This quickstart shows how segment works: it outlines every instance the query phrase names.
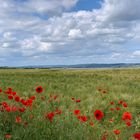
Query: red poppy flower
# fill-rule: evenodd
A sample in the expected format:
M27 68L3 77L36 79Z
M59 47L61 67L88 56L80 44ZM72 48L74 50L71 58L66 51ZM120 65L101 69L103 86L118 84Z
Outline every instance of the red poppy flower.
M12 106L11 108L12 112L16 112L18 110L16 106Z
M109 122L112 123L114 122L114 119L110 119Z
M45 118L49 119L49 120L51 123L55 115L54 112L51 112L45 116L47 117Z
M26 126L27 128L28 122L25 121L24 124L25 128Z
M36 96L31 96L30 98L31 100L35 100L36 98Z
M62 110L58 109L55 111L55 114L60 114L58 115L62 114Z
M124 106L122 107L127 107L128 106L126 102L125 101L122 105Z
M75 100L75 98L73 97L70 99Z
M3 107L8 107L8 106L7 102L3 102L1 103Z
M0 92L1 94L2 90L0 87Z
M109 103L112 105L114 105L114 102L112 101Z
M74 110L74 114L77 115L81 114L80 113L80 110Z
M4 108L2 108L4 107L0 108L0 112L4 112Z
M131 122L126 122L127 127L128 126L131 126Z
M43 91L43 90L42 86L38 86L36 89L37 94L38 93L42 93Z
M55 95L54 95L53 99L54 97L54 100L59 96Z
M117 130L112 131L115 133L113 134L119 135L121 131L116 129Z
M6 106L8 107L5 107L5 109L7 112L11 112L11 110L10 106Z
M120 107L116 107L116 109L118 112L121 108Z
M22 121L21 117L19 116L17 116L15 120L16 123L21 123Z
M94 126L94 124L91 120L90 125L90 126Z
M133 134L133 136L135 139L140 140L140 132L137 132Z
M107 140L107 136L105 135L103 135L102 138L102 140Z
M79 99L77 99L76 102L77 103L81 102L81 100Z
M78 116L77 118L82 122L86 122L87 121L87 117L85 116Z
M30 99L26 100L27 104L26 102L26 106L32 106L33 100Z
M21 103L25 106L27 106L27 101L23 99L21 99Z
M25 112L26 109L23 107L24 108L19 108L19 112L23 112L21 113Z
M109 133L105 132L102 137L102 140L107 140L108 134Z
M115 109L114 108L110 108L110 111L114 111Z
M104 113L100 110L96 110L94 113L94 115L97 120L101 120L104 116Z
M124 103L123 102L123 100L121 100L117 103L120 104Z
M16 96L15 99L16 102L20 102L20 97L18 96Z
M104 94L107 93L107 90L102 90L103 95Z
M10 93L14 96L18 93L15 92Z
M10 139L11 138L11 134L6 134L5 137L6 139Z
M124 112L122 116L122 120L132 120L132 116L130 112Z
M12 88L9 88L5 91L3 92L6 94L11 94L12 92Z
M11 96L10 94L8 97L9 100L12 100L13 98L12 94Z

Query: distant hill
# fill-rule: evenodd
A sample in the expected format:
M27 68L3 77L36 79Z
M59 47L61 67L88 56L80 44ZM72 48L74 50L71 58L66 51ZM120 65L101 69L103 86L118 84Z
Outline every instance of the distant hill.
M32 68L127 68L131 67L129 68L133 67L136 68L134 67L139 67L140 69L140 63L122 63L108 64L98 64L95 63L91 64L83 64L69 65L37 65L27 66L13 67L4 66L6 67L0 67L1 68L6 68L4 69L13 68L23 68L27 69Z

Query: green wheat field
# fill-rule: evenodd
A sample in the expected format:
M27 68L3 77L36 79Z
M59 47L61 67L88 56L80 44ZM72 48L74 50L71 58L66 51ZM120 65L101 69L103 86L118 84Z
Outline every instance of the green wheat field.
M0 96L0 140L4 140L8 139L15 140L136 140L134 139L140 140L133 135L140 132L140 68L134 69L131 69L0 69L0 87L1 91ZM98 120L94 114L97 109L103 112L102 119ZM21 103L21 99L27 100L33 97L35 97L28 106ZM122 116L125 112L129 112L132 115L124 120ZM43 87L43 92L39 93L35 91L38 86ZM24 108L26 111L19 111L19 108ZM17 101L15 96L20 97L20 101ZM15 91L17 95L10 95ZM7 90L11 92L6 94ZM6 107L3 103L7 103ZM75 113L77 109L79 112ZM124 103L120 103L121 100Z

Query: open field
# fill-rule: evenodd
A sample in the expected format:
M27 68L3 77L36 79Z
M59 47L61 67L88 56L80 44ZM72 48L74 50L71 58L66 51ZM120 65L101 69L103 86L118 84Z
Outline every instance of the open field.
M3 90L0 94L1 109L0 116L0 140L8 139L17 140L88 140L134 140L133 134L136 132L140 132L140 69L99 69L95 70L91 69L81 70L64 70L28 69L12 69L8 70L0 70L0 88ZM23 113L18 110L12 111L2 106L2 102L6 101L10 107L12 106L24 108L22 106L21 99L27 100L33 96L37 96L35 100L33 99L32 103L24 107L26 109ZM104 114L102 119L100 120L94 116L95 110L101 110ZM20 97L20 102L14 100L16 95L12 95L12 99L8 99L9 94L12 94L13 90ZM124 112L128 112L133 116L125 120L121 118ZM41 86L43 87L43 93L36 93L36 87ZM121 134L115 134L114 130L119 130ZM79 110L81 113L75 113L74 110ZM12 91L11 91L7 88L12 88ZM119 104L120 100L124 102ZM7 90L10 92L5 94ZM82 118L83 115L86 118Z

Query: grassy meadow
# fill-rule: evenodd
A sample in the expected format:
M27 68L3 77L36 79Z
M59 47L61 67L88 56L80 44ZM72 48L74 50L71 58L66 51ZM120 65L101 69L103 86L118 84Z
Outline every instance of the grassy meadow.
M135 140L133 134L140 131L140 69L135 69L63 69L26 69L0 69L0 88L2 91L0 94L1 109L0 114L0 140L10 139L13 140ZM20 101L15 101L15 95L9 100L9 95L4 93L8 88L12 88L12 92L16 91L16 95L20 96L20 99L28 99L33 96L37 98L28 106L25 105L25 112L19 112L18 110L12 111L6 109L2 105L3 102L7 102L8 106L23 107ZM101 110L104 114L101 120L96 119L93 113L97 110ZM124 112L130 112L133 118L123 121L122 116ZM43 93L37 93L35 88L42 85ZM121 99L127 105L119 104L119 103ZM74 110L78 110L81 112L76 114ZM77 116L84 116L84 119L79 117ZM47 115L53 112L52 116ZM114 130L119 130L118 133ZM127 124L128 122L132 125Z

